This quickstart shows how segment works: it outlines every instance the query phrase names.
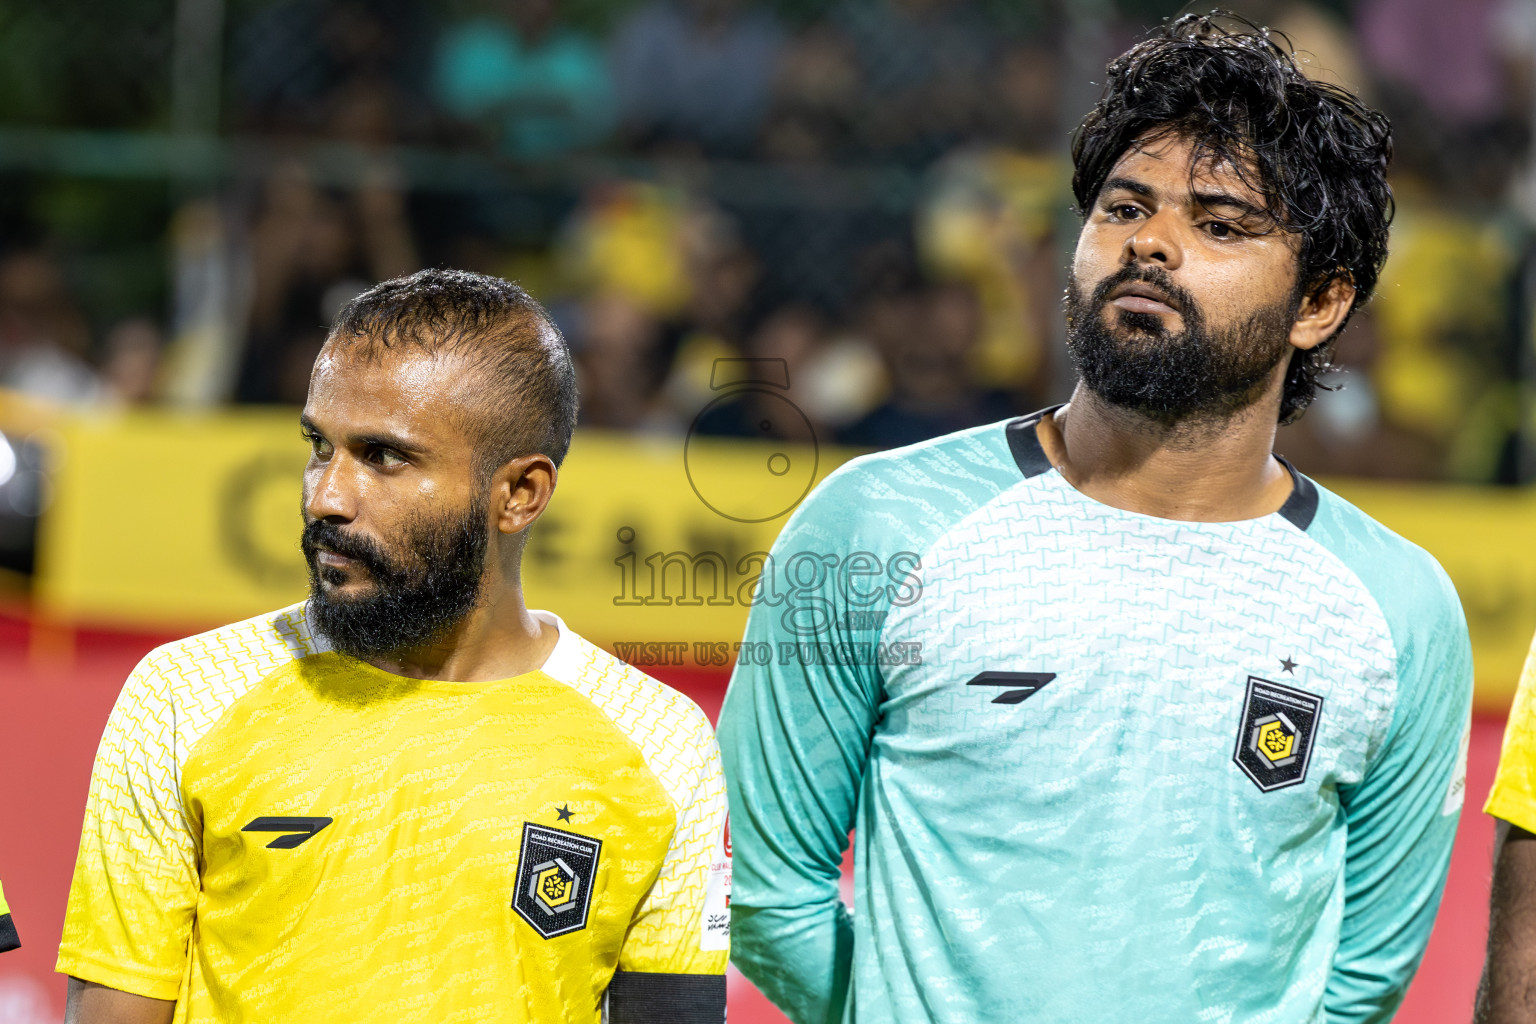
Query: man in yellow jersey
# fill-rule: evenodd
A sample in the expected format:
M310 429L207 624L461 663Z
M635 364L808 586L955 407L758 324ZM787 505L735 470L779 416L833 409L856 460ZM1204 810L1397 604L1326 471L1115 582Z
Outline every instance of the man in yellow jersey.
M3 952L20 947L20 941L9 908L4 896L3 889L0 889L0 952Z
M131 674L111 716L97 757L57 968L69 975L69 1021L102 1022L713 1022L723 1021L728 932L725 799L712 727L691 701L592 646L552 615L525 607L518 573L526 536L551 497L577 412L570 352L544 310L515 285L482 275L432 270L377 285L343 308L315 365L301 425L312 452L303 478L303 548L312 576L309 601L155 650Z
M1531 1024L1536 1021L1536 642L1532 643L1508 718L1495 780L1484 810L1497 819L1487 958L1478 994L1475 1021L1480 1024Z

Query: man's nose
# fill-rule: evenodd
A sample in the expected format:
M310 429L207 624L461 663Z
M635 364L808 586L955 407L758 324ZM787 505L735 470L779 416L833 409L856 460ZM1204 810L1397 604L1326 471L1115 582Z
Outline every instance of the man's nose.
M308 518L347 522L355 519L356 503L353 489L348 484L349 475L346 470L346 458L334 455L325 462L311 467L305 472L305 492L304 509Z
M1182 248L1176 236L1171 217L1161 213L1155 214L1139 225L1137 230L1127 239L1124 256L1125 262L1140 265L1157 265L1169 271L1176 269L1182 263Z

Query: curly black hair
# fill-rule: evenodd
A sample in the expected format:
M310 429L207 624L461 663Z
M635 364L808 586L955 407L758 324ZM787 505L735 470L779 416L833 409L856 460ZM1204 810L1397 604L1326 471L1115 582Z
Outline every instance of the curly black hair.
M1072 136L1073 190L1080 216L1086 217L1111 169L1129 148L1158 137L1175 136L1193 143L1191 177L1207 161L1228 165L1263 198L1277 228L1299 234L1297 298L1316 295L1341 278L1354 285L1356 310L1369 301L1387 254L1388 229L1395 209L1385 172L1393 150L1389 120L1344 89L1307 78L1297 65L1289 38L1225 11L1182 15L1108 64L1103 95ZM1292 355L1281 404L1280 423L1292 422L1309 406L1332 364L1333 348L1348 319L1321 345Z

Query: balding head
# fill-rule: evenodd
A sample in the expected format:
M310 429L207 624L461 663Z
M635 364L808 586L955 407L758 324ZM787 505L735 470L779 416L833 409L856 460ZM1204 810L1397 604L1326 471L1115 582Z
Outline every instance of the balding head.
M577 416L577 390L569 348L546 310L519 286L499 278L465 271L432 269L377 284L341 308L326 345L334 355L382 361L397 353L414 352L455 357L471 369L476 392L462 397L461 424L475 443L477 465L483 475L519 456L539 453L559 466L567 452Z

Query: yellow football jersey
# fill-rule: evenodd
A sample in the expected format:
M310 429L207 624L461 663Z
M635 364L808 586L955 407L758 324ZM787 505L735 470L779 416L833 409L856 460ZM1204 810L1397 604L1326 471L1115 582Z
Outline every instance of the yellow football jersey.
M0 953L20 946L18 935L13 922L9 908L4 896L3 889L0 889Z
M177 1001L177 1021L622 1021L723 1019L729 923L724 788L712 728L693 702L591 645L546 612L533 613L560 631L557 645L541 669L499 682L442 682L399 677L333 651L309 628L302 604L159 648L132 672L110 718L96 759L57 970L143 996Z
M1484 809L1488 813L1530 832L1536 832L1536 639L1526 660L1506 725L1496 777Z

